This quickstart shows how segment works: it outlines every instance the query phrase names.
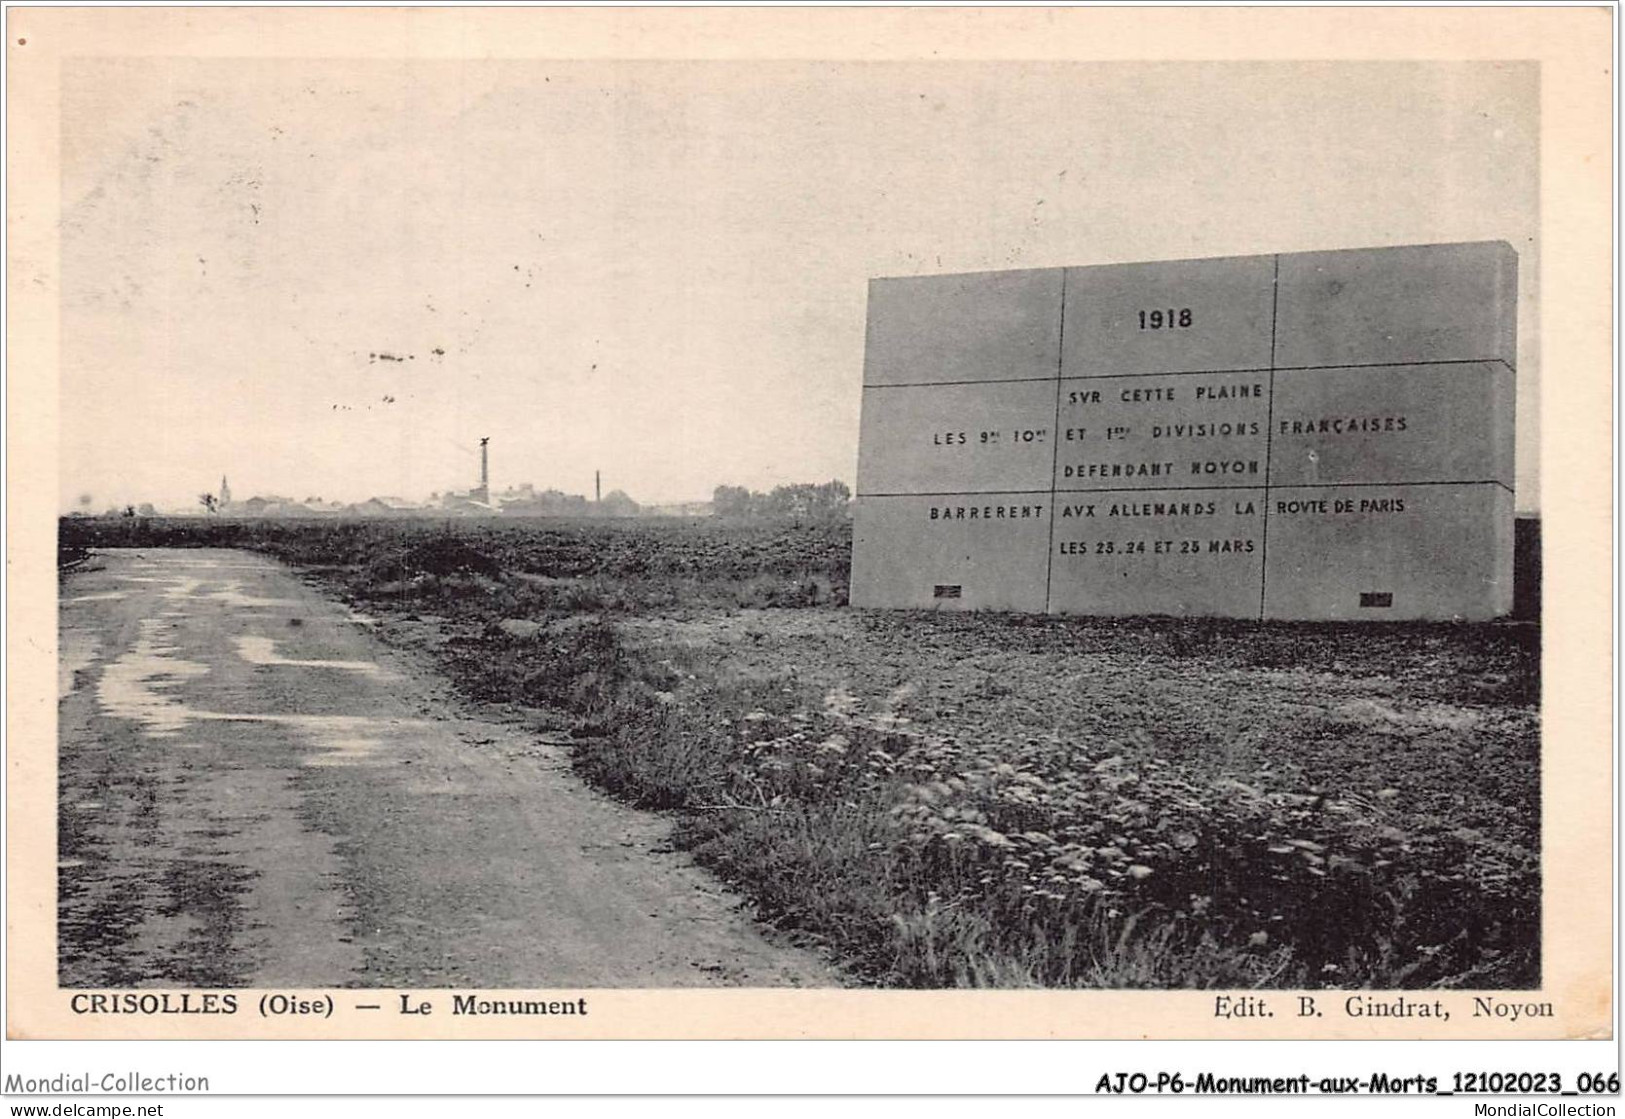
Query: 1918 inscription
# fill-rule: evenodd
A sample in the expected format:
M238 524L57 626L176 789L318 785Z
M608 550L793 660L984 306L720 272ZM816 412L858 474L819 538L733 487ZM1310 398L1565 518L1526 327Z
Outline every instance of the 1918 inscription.
M1144 330L1160 330L1166 328L1190 328L1193 324L1193 313L1191 308L1183 308L1176 310L1171 308L1167 310L1139 310L1139 329Z

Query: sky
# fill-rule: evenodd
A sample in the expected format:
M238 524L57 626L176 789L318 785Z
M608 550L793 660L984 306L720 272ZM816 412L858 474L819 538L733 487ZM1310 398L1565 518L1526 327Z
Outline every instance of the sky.
M233 494L351 501L379 495L417 499L477 482L479 438L491 437L493 487L526 483L591 495L595 474L644 503L708 499L715 486L855 480L867 282L872 277L1472 240L1508 240L1520 254L1517 507L1538 510L1538 68L1528 63L804 63L254 60L122 58L63 63L61 508L143 503L186 509L227 474Z

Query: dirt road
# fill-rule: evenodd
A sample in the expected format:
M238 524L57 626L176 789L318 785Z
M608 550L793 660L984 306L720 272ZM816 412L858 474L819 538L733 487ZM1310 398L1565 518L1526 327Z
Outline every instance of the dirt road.
M833 986L837 977L812 953L767 939L726 890L667 843L667 824L594 794L569 772L565 749L524 729L460 710L439 678L372 637L369 620L323 597L269 559L223 550L105 551L64 583L61 603L59 897L60 981L65 986L345 986L528 987Z

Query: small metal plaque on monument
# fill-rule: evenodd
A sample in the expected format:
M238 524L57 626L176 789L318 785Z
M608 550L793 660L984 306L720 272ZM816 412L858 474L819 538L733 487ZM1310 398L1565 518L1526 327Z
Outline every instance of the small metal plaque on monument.
M1516 253L1503 241L876 280L870 286L851 597L854 606L1321 620L1490 619L1510 612L1512 601Z

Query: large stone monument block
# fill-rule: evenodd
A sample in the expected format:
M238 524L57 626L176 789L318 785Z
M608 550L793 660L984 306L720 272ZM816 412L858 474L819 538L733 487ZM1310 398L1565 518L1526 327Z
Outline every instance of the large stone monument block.
M1254 372L1154 375L1064 380L1060 384L1059 443L1054 484L1060 491L1079 490L1260 485L1264 482L1268 420L1269 371Z
M1263 616L1272 619L1345 620L1487 620L1507 614L1512 608L1513 494L1497 483L1414 486L1289 487L1271 488Z
M1264 488L1176 490L1058 494L1050 573L1049 610L1060 613L1121 616L1142 614L1256 616L1259 610L1263 547Z
M1500 242L879 280L871 282L852 585L854 605L1299 619L1483 619L1505 614L1511 607L1516 255Z
M855 606L928 608L953 610L982 609L1034 612L1045 611L1051 507L1050 495L1005 493L934 497L871 497L859 502L854 514L854 548L849 601Z
M1067 270L1063 377L1117 376L1147 373L1269 369L1275 258L1268 256L1073 268Z
M1046 382L1009 382L878 388L867 396L860 421L860 471L871 494L954 492L1049 491L1053 469L1054 380Z
M1510 490L1514 485L1510 421L1513 405L1514 375L1498 361L1423 365L1287 370L1275 372L1270 454L1270 484L1290 486L1376 482L1496 481Z
M935 384L1008 380L1055 379L1059 363L1062 269L1050 269L875 280L870 283L865 358L865 385Z
M1516 253L1504 241L1280 255L1275 368L1498 360L1510 368L1516 367Z

